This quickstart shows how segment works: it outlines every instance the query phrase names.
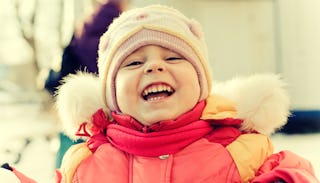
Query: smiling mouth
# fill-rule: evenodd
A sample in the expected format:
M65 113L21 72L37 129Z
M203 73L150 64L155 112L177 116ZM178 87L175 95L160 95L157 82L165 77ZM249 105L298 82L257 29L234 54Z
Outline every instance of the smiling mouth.
M174 93L174 89L170 86L166 84L154 84L145 88L142 93L142 98L147 101L154 101L162 99L170 96Z

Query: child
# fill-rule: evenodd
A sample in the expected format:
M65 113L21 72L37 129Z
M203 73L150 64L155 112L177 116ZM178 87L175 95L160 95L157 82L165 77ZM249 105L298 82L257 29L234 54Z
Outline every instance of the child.
M164 6L155 5L131 10L124 13L110 25L109 29L100 39L98 64L99 78L93 75L81 74L69 76L59 90L57 105L60 116L65 123L66 133L75 138L74 134L87 137L87 142L75 145L66 153L60 169L57 173L57 182L96 182L136 183L165 182L182 183L191 182L318 182L309 162L288 151L273 154L273 147L268 135L284 125L289 114L289 99L283 88L284 83L275 75L258 75L247 78L238 78L212 89L206 47L199 24L195 21L187 18L176 10Z

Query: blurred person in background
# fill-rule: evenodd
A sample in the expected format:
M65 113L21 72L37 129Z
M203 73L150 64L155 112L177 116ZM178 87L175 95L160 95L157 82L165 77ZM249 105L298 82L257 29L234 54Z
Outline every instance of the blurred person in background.
M128 0L98 0L96 5L96 9L93 14L86 19L75 31L69 44L64 48L61 65L61 68L58 72L53 70L53 69L49 71L49 75L45 83L45 88L51 95L55 94L57 88L61 83L62 78L69 74L73 74L79 71L84 71L97 74L98 72L97 66L98 48L99 39L113 19L118 16L121 12L125 10L128 5ZM64 134L65 133L60 132L59 135L60 146L57 155L56 167L60 167L61 161L64 154L68 148L72 145L76 143L82 142L81 140L73 141Z

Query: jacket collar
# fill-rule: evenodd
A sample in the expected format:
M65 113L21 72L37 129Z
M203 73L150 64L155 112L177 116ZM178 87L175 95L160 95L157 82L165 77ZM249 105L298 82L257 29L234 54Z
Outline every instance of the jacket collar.
M158 122L150 126L146 126L142 124L129 115L118 114L114 112L112 114L113 120L114 118L114 123L118 124L127 128L134 129L134 130L147 133L148 132L153 132L160 131L169 130L181 127L186 125L194 121L199 120L206 105L206 101L201 101L190 111L184 114L183 114L176 119L172 120L166 120Z

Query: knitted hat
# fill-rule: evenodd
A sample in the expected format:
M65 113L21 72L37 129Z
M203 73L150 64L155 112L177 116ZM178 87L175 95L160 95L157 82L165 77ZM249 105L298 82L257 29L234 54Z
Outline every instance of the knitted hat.
M146 7L129 10L125 12L110 25L108 31L101 37L99 47L99 56L98 60L99 76L102 81L103 99L107 106L112 111L120 111L116 98L116 89L115 80L119 67L126 57L139 48L146 45L157 45L171 50L181 55L193 65L197 73L200 87L200 96L199 101L207 98L211 88L211 78L207 62L208 58L206 44L203 37L199 23L186 17L178 11L172 8L160 5L154 5Z

